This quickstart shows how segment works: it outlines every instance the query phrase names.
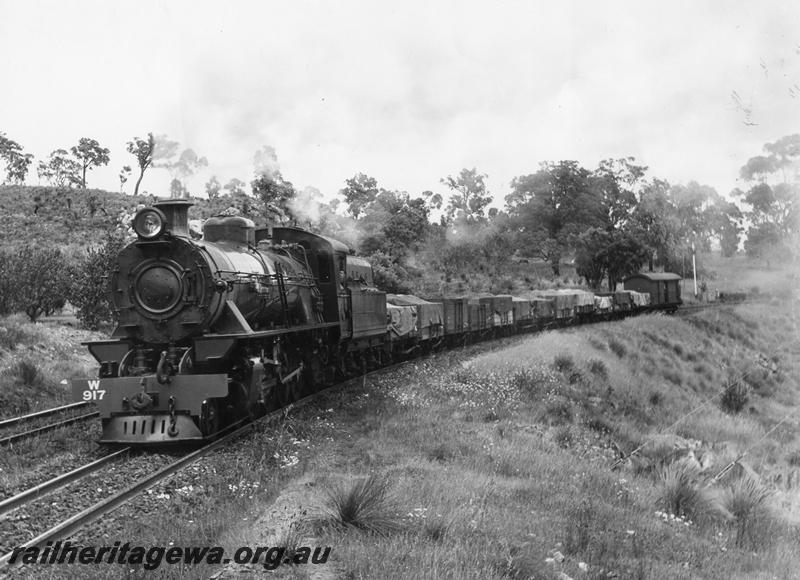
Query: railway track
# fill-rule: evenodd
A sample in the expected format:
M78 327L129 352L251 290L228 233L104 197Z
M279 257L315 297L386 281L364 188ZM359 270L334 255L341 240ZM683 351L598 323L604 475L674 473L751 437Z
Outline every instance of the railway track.
M256 428L276 421L286 416L291 410L305 405L315 399L320 393L343 387L355 380L363 380L369 375L399 366L393 365L340 383L330 388L313 394L251 422L245 423L241 421L227 428L221 437L144 477L122 490L100 501L43 532L37 536L17 546L23 548L45 545L48 541L65 540L82 527L103 517L149 488L157 484L182 469L230 443ZM131 448L127 447L112 454L41 484L0 502L0 516L12 511L37 499L50 492L76 482L101 469L123 459L131 452ZM8 552L0 556L0 571L8 567L12 552Z
M677 315L689 315L700 311L728 306L734 306L744 304L746 301L734 301L726 302L720 301L718 302L712 302L683 305L675 311Z
M228 427L221 437L142 478L126 488L100 501L17 546L23 548L43 545L50 541L66 540L78 530L110 513L141 493L195 462L259 427L273 423L285 417L291 410L305 406L323 393L330 393L345 388L357 381L365 381L368 377L394 370L419 360L415 358L381 368L350 378L310 395L248 423L240 422ZM133 451L129 446L116 452L0 502L0 517L53 491L80 480L127 457ZM0 556L0 573L9 567L12 551Z
M91 412L65 418L54 422L41 425L22 431L0 437L0 446L12 444L50 431L94 418L100 414L96 411ZM0 430L12 429L22 427L27 423L35 423L56 415L88 407L92 403L84 402L78 402L33 413L0 421Z
M77 468L67 473L58 476L28 489L4 500L0 501L0 516L14 510L51 492L76 482L125 457L132 450L129 446L92 462Z
M99 519L125 503L145 490L213 451L227 444L252 429L252 423L237 428L213 442L140 479L133 484L52 527L18 547L25 548L42 545L49 541L65 539L84 526ZM98 469L100 467L73 477L74 472L61 476L73 482ZM8 552L0 556L0 570L8 566L12 552ZM17 499L19 495L6 501L17 506L27 503L25 499ZM106 456L106 465L130 450L122 449L113 460ZM36 495L32 490L28 490L28 501Z
M1 420L0 421L0 428L6 428L14 426L24 422L46 417L63 412L86 407L92 403L87 402L77 402L44 410L17 417Z

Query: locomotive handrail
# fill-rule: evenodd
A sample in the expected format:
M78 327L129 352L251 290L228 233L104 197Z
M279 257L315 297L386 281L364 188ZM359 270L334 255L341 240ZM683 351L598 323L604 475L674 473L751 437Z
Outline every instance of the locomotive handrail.
M337 321L336 322L318 323L294 326L288 329L282 327L266 330L255 330L251 333L247 334L247 339L254 339L272 337L282 335L289 333L300 333L312 330L336 327L340 326L341 322ZM209 333L195 338L195 342L199 342L205 340L232 339L242 338L242 333Z
M218 270L218 274L228 274L234 276L234 279L227 282L237 284L248 283L253 280L260 281L264 280L277 283L277 274L264 274L243 272ZM309 285L314 283L315 279L311 276L299 275L295 274L290 276L284 276L284 280L297 284L301 282Z

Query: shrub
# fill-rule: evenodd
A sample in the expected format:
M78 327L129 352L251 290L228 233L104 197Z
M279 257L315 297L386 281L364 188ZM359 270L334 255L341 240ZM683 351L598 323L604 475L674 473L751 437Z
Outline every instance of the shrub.
M408 293L412 291L411 277L408 271L390 255L382 251L375 251L368 258L373 268L375 286L387 292L404 293Z
M720 405L723 411L730 414L737 414L742 411L749 399L747 385L740 381L736 380L728 381L720 400Z
M69 284L69 268L64 255L59 249L36 246L26 246L18 249L15 253L5 254L0 257L0 307L4 313L13 312L24 312L32 322L41 316L50 314L65 305L65 289Z
M34 362L22 359L16 365L16 374L23 386L33 386L41 381L41 375L37 366Z
M34 338L29 326L22 324L11 318L2 322L0 326L0 347L10 351L21 345L29 344ZM1 260L2 254L0 255Z
M568 424L559 428L556 432L554 436L554 440L560 447L565 448L569 448L574 441L574 436L571 428Z
M570 355L565 354L555 355L554 362L554 366L557 371L564 373L569 373L574 369L575 365L574 361Z
M347 485L340 485L329 488L327 492L327 506L329 513L325 523L341 530L354 529L377 534L386 534L400 529L395 503L390 493L388 480L379 477L375 475L371 475L365 478L361 478Z
M76 316L85 327L95 330L104 322L111 322L113 318L113 312L109 298L109 281L117 256L125 244L124 238L112 235L101 248L88 250L83 258L74 269L69 292L69 299L76 308Z

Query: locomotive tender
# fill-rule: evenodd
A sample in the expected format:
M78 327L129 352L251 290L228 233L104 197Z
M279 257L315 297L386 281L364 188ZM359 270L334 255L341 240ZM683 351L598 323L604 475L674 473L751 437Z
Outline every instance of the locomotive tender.
M347 376L354 376L416 352L491 336L568 323L585 318L607 318L655 308L674 310L680 303L680 295L670 294L670 303L660 302L664 296L628 290L601 296L578 290L540 292L530 299L502 296L421 298L387 294L374 287L371 266L340 242L294 227L256 228L250 220L232 214L207 219L201 241L190 237L188 219L189 200L166 200L140 210L132 220L137 239L121 250L110 278L111 299L119 323L109 340L85 343L100 365L99 378L72 380L75 400L96 402L103 425L102 443L155 444L213 439L226 426L255 417Z

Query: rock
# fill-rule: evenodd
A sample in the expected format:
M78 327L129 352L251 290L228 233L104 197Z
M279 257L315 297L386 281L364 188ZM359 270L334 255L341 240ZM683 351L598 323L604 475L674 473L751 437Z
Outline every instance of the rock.
M553 559L558 562L560 563L564 561L565 557L560 551L557 551L553 553Z

